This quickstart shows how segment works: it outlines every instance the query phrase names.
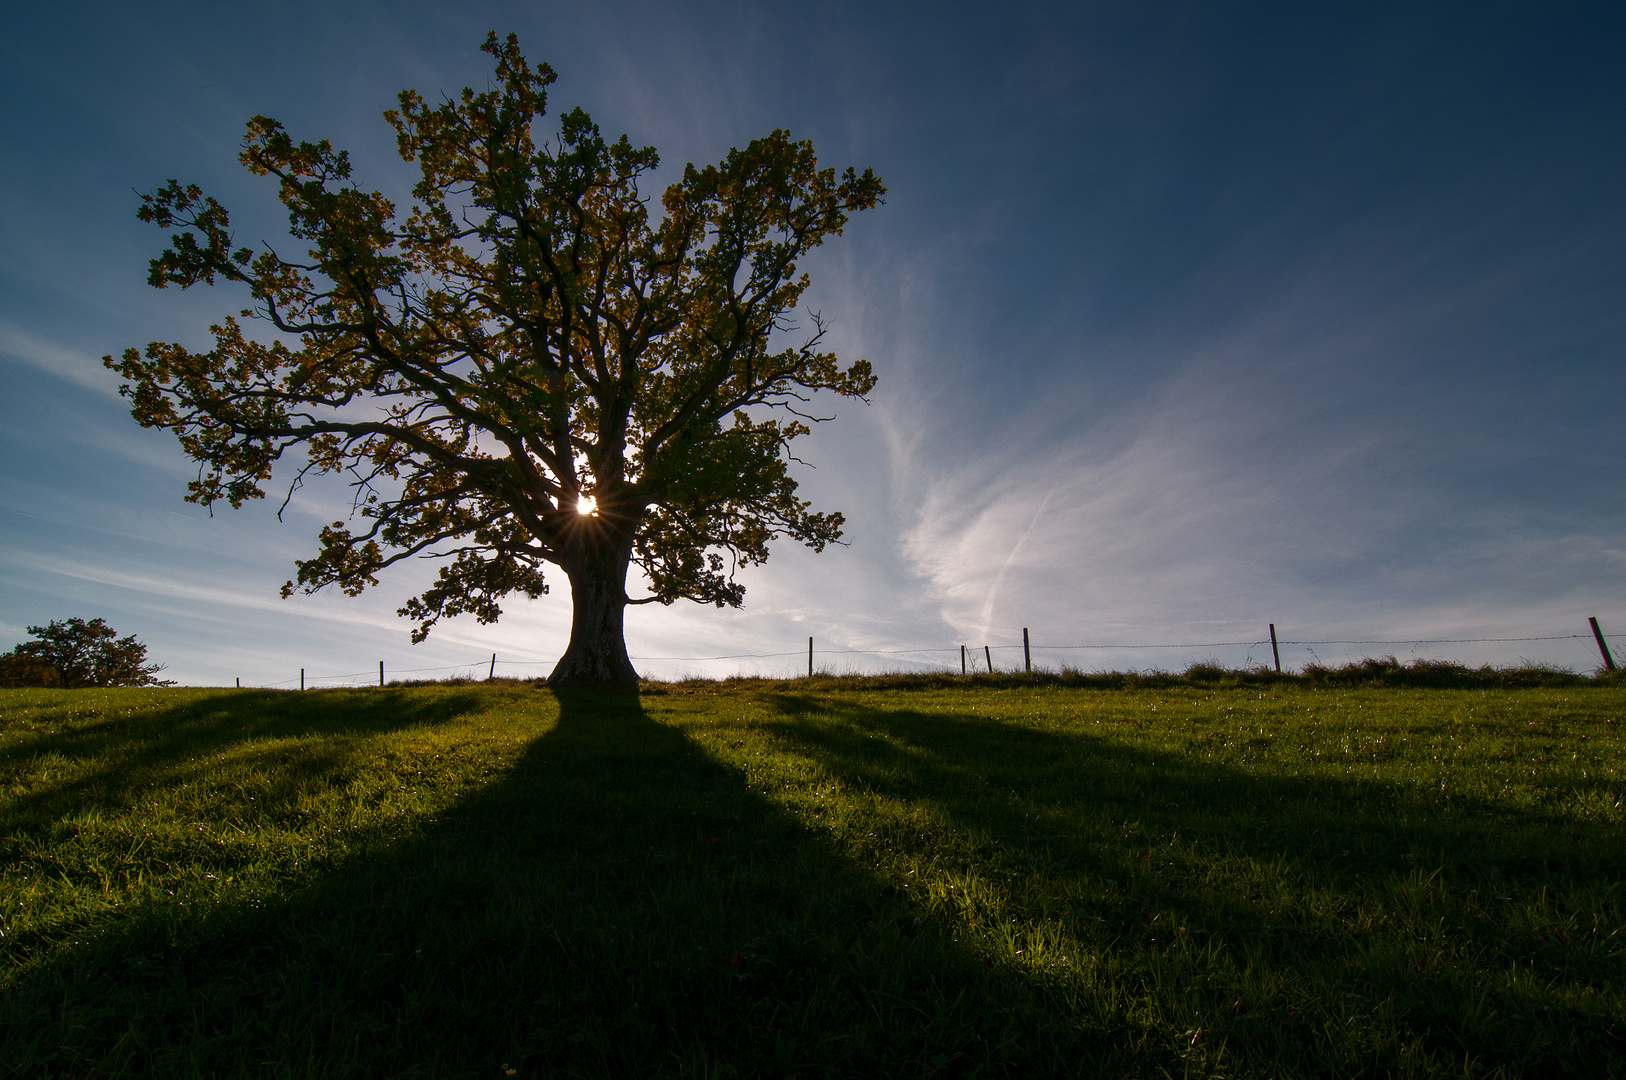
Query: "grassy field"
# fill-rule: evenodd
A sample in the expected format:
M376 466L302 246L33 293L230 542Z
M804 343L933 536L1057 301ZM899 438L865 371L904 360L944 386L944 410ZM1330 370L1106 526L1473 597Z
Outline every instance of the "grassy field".
M1112 690L1015 677L722 683L647 687L641 697L606 697L503 683L299 692L231 690L0 691L0 1075L35 1076L1181 1076L1602 1076L1626 1074L1626 811L1626 688L1618 684L1464 690L1179 683Z

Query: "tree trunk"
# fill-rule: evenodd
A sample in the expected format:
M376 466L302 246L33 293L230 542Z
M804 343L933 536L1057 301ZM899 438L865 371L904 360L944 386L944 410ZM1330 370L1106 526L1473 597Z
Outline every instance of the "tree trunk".
M624 688L636 686L638 679L624 644L625 581L630 561L630 545L605 538L583 538L575 558L564 568L571 585L573 620L569 645L548 679L551 684L574 684Z

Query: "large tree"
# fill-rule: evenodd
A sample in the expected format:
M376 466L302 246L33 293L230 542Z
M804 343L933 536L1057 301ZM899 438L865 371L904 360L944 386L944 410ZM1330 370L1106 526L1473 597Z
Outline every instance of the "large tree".
M439 618L464 613L494 622L504 595L546 593L545 563L559 567L572 586L573 632L553 679L623 684L637 679L622 639L625 606L682 599L738 607L744 594L734 568L766 559L770 540L786 535L819 550L840 537L841 514L812 512L788 470L792 441L807 433L816 391L862 399L876 381L865 359L845 367L821 345L825 328L815 313L799 328L795 313L809 282L797 262L885 193L872 171L820 169L812 145L777 130L703 169L691 165L663 192L654 221L639 182L659 164L655 149L607 139L579 107L562 115L552 139L537 141L553 70L526 62L514 37L490 35L482 48L495 59L495 86L432 106L410 89L385 116L419 178L404 216L385 195L353 185L348 157L325 142L296 142L274 119L251 119L240 160L254 174L275 177L303 258L238 245L223 207L194 186L172 181L142 199L139 217L176 233L149 272L152 286L236 283L253 298L241 315L273 330L260 341L232 317L211 328L215 345L204 352L161 341L104 361L124 377L138 423L172 430L201 468L186 498L205 505L261 498L278 462L302 449L292 485L310 471L345 474L355 486L353 521L332 523L282 592L336 585L354 596L390 564L418 555L444 557L436 582L402 608L420 641ZM641 569L644 596L628 597L628 567Z

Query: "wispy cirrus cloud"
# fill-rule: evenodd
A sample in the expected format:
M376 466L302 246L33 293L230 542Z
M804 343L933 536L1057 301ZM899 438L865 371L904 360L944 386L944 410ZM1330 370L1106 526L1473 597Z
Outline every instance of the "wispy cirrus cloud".
M85 388L110 396L117 396L118 378L103 366L101 353L91 346L60 340L27 330L13 322L0 317L0 352L22 363Z
M808 440L803 495L846 514L848 546L813 555L784 543L767 566L746 570L746 609L636 608L627 619L635 656L787 654L784 658L642 663L653 674L797 671L810 636L831 664L870 669L957 659L958 643L1015 643L1025 625L1043 642L1258 640L1270 621L1297 638L1478 637L1583 627L1589 613L1626 629L1626 447L1622 430L1626 202L1622 201L1618 29L1528 10L1487 12L1467 45L1455 17L1421 11L1409 22L1215 5L1171 22L1154 8L1059 8L930 20L884 9L539 5L501 7L498 21L561 71L553 105L585 104L607 132L658 145L666 163L649 188L778 126L814 140L824 165L874 165L890 186L888 201L806 262L838 356L871 358L882 379L870 409L840 402L840 419ZM412 4L320 12L321 34L222 7L174 34L113 5L90 26L45 5L20 14L0 47L0 79L19 103L7 125L9 219L0 228L0 438L1 580L9 624L107 610L186 657L192 682L331 662L337 669L465 660L469 651L551 659L568 634L569 590L509 606L499 627L452 621L415 650L393 609L434 573L432 564L400 566L364 597L275 598L293 558L310 554L316 525L349 513L342 479L310 484L275 524L284 475L268 502L200 525L176 500L191 468L168 438L132 426L99 355L153 337L207 348L206 326L243 300L223 290L151 291L141 280L161 235L132 221L133 194L172 174L197 180L229 205L245 242L283 238L284 216L262 179L243 176L233 159L245 116L261 111L350 150L360 180L402 198L411 180L377 114L403 85L434 98L490 77L477 47L490 15ZM1463 645L1456 658L1591 664L1586 640L1527 655L1520 645ZM1056 654L1087 666L1181 666L1202 652ZM936 657L835 650L952 649ZM253 55L216 46L256 33ZM73 38L72 56L37 45Z

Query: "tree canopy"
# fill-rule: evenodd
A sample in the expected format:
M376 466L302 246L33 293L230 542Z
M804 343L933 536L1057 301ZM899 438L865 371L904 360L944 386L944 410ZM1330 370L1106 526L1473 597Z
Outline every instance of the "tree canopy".
M282 592L336 586L353 595L376 583L379 570L416 555L444 558L436 582L402 607L420 641L440 618L466 613L494 622L503 596L547 593L546 564L564 572L573 592L573 635L553 677L620 684L636 678L621 635L625 605L690 600L738 607L745 594L734 569L767 559L769 541L784 535L819 550L840 537L843 519L797 498L790 446L817 419L809 403L820 390L861 400L876 382L867 360L844 365L825 348L819 315L796 316L809 280L797 263L885 193L873 172L820 168L812 146L778 129L702 169L690 164L662 194L656 215L639 183L659 165L655 149L607 139L580 107L563 113L551 138L537 141L554 72L491 33L482 47L496 61L493 87L432 105L409 89L386 114L401 156L419 171L409 210L353 183L349 158L326 142L296 142L275 119L250 119L240 160L253 173L274 178L302 258L239 245L224 207L195 186L172 181L141 199L140 218L176 232L148 275L156 288L227 282L247 289L251 306L213 326L210 350L157 341L104 362L119 373L139 424L172 430L201 469L186 498L208 506L261 498L276 466L302 449L289 490L310 472L344 474L354 486L354 514L321 529L318 548ZM627 595L628 567L641 571L645 595ZM265 341L246 332L245 321L266 324Z
M29 626L26 631L35 639L17 645L9 656L0 657L0 683L7 685L59 686L65 688L164 685L174 685L156 677L164 665L147 663L147 648L133 634L119 639L117 632L102 619L52 621L47 627Z

